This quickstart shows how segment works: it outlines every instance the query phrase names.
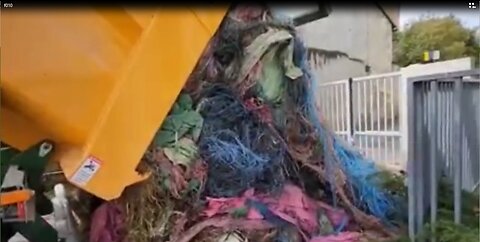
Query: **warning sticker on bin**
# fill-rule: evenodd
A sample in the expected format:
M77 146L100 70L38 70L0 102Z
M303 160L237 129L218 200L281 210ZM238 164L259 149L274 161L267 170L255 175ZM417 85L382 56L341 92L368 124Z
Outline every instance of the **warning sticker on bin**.
M75 184L83 186L87 184L99 169L100 169L101 165L100 161L94 157L93 156L89 156L83 163L81 166L72 177L71 182L75 183Z

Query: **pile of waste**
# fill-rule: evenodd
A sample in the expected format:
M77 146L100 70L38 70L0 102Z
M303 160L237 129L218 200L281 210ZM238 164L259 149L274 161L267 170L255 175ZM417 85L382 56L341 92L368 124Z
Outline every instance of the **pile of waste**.
M87 226L90 242L151 241L286 241L333 242L378 241L395 238L397 232L398 214L405 215L395 195L385 189L376 175L380 172L375 165L335 136L322 119L315 102L322 99L315 95L315 79L310 71L307 50L289 21L274 18L268 9L238 6L231 9L205 50L185 86L144 156L138 168L139 172L151 174L149 179L126 189L121 198L96 205Z

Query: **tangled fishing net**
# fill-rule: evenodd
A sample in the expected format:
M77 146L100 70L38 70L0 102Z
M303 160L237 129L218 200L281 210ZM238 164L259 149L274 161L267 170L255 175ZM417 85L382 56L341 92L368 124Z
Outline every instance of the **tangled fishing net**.
M90 236L93 238L103 238L101 242L118 241L219 241L226 236L235 241L306 241L315 242L338 241L359 241L375 231L375 238L392 238L396 229L390 221L397 208L394 198L372 176L380 172L371 162L337 138L320 118L321 110L316 109L316 100L322 100L314 92L316 86L307 61L307 50L289 22L274 19L266 8L239 6L231 9L218 30L204 51L182 92L142 160L139 170L152 173L148 180L127 189L119 201L104 204L99 214L113 213L109 216L124 216L125 225L112 226L115 235ZM102 233L109 233L107 227Z
M282 169L283 160L286 153L262 123L259 122L241 101L237 99L229 89L215 87L211 90L207 90L205 94L201 96L202 102L198 108L200 113L204 119L204 127L202 131L202 136L199 142L200 154L204 160L208 161L209 166L205 194L209 196L221 197L238 196L242 192L251 187L269 191L279 187L285 180Z

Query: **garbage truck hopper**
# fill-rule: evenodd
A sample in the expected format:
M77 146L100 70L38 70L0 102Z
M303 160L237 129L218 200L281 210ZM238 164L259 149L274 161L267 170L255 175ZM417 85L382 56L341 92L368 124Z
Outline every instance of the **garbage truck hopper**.
M123 9L25 9L14 9L2 10L1 63L1 98L0 133L1 141L22 151L44 139L52 140L56 145L54 160L58 161L67 179L84 190L106 200L110 200L119 197L126 186L145 179L135 170L143 154L182 88L203 50L223 19L227 8L216 8L203 9L171 8L151 11Z

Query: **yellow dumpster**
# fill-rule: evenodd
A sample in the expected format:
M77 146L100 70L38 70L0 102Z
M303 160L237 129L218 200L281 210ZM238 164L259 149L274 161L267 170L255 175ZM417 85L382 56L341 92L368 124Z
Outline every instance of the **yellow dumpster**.
M57 145L56 159L69 181L83 189L103 199L110 200L118 197L126 186L143 179L135 170L143 154L176 98L210 38L216 30L226 12L226 8L190 9L186 8L178 9L136 10L124 9L83 9L79 10L13 9L2 10L1 30L1 98L0 133L2 141L19 149L24 149L44 139L53 140Z

